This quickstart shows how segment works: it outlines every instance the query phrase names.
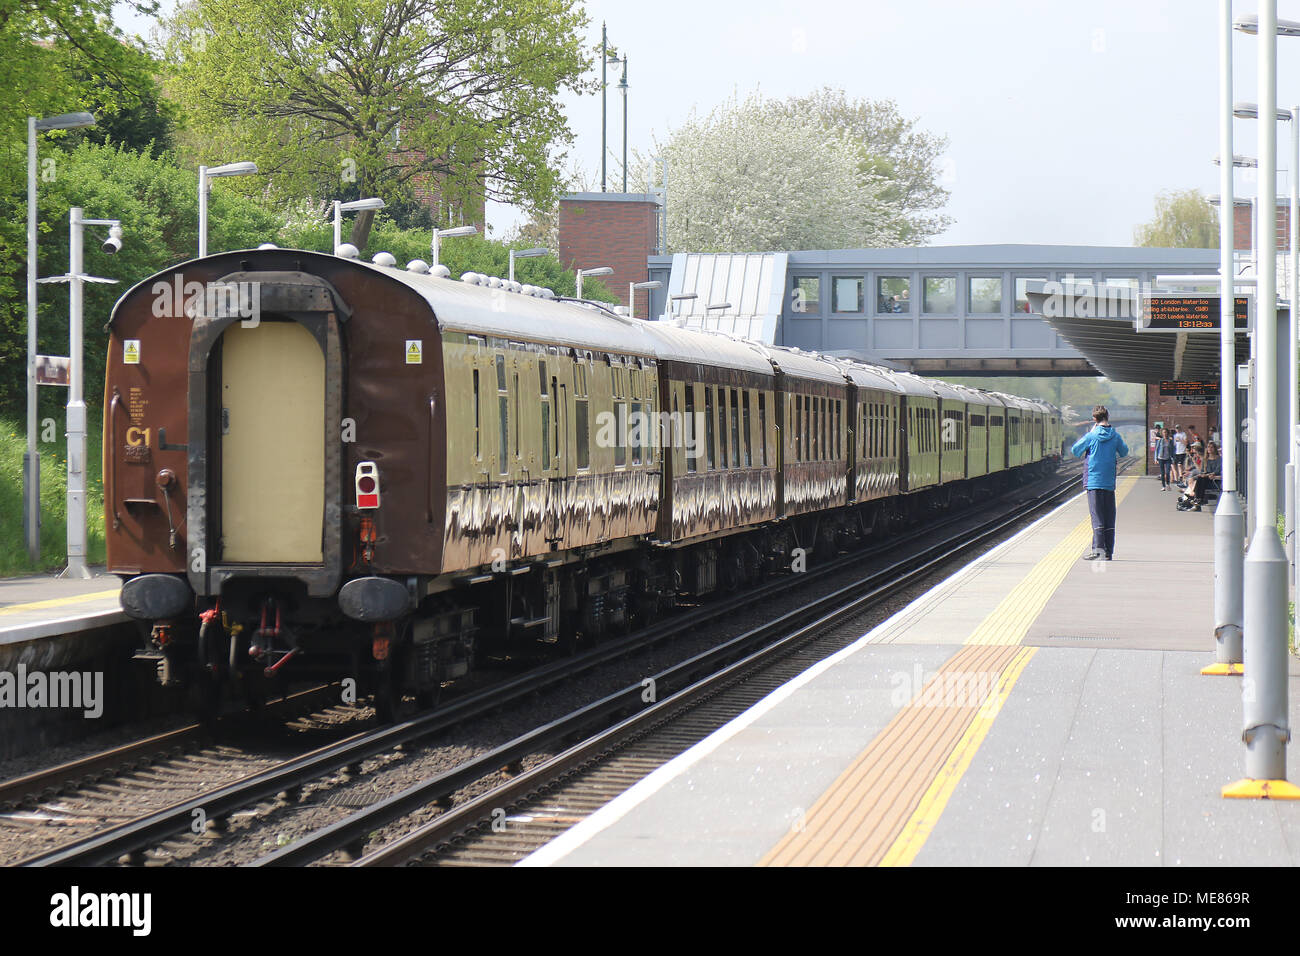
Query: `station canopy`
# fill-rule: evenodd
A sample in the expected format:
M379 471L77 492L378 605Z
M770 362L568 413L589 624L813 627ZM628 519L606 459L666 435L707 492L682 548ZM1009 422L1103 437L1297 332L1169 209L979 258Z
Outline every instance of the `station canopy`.
M1110 381L1150 384L1173 380L1218 380L1220 373L1220 337L1218 329L1202 332L1176 332L1136 331L1134 319L1138 311L1137 291L1128 287L1086 284L1056 288L1055 283L1035 283L1026 290L1030 307ZM1249 336L1239 334L1236 338L1236 365L1249 359Z

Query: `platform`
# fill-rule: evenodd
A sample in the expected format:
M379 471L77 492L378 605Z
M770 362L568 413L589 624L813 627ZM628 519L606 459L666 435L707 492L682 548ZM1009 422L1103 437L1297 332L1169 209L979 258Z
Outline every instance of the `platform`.
M95 631L125 623L128 619L119 604L120 578L101 572L90 579L64 579L49 575L35 575L0 579L0 667L7 666L21 646L45 639L58 638ZM29 654L32 648L26 648L23 654Z
M1294 865L1300 861L1300 802L1224 800L1220 788L1243 777L1241 678L1200 676L1201 667L1213 661L1213 512L1178 512L1155 478L1121 478L1114 561L1082 561L1091 539L1086 498L1074 498L953 575L838 654L816 665L524 861L524 865ZM1300 727L1300 666L1291 658L1291 725Z

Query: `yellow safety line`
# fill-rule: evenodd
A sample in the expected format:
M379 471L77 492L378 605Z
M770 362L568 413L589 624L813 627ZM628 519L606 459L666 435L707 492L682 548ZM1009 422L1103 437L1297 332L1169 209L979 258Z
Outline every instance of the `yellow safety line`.
M964 643L971 644L1019 644L1033 621L1039 616L1092 537L1091 518L1079 523L1007 594ZM1116 496L1117 508L1138 480L1135 476L1121 479Z
M907 866L911 864L932 832L957 785L969 766L1020 675L1038 648L1025 646L1011 661L1001 675L997 689L983 704L938 773L900 834L881 859L879 866Z
M909 866L924 845L1027 664L1038 648L1026 647L1017 652L1002 669L996 687L979 707L935 774L901 829L880 860L880 865ZM1093 535L1090 518L1080 522L1006 595L964 642L968 645L1019 645ZM859 757L859 759L907 725L896 716ZM907 756L928 743L913 736L903 743L903 751L890 762L901 766L907 762ZM788 856L791 846L800 840L788 834L762 861L769 864L781 853ZM1116 498L1117 508L1136 484L1137 477L1127 477L1118 482ZM839 780L815 804L810 816L830 803ZM905 709L916 706L927 689L922 689Z
M0 615L12 614L30 610L36 610L73 604L80 602L117 596L120 589L114 589L28 603L12 605L0 608Z

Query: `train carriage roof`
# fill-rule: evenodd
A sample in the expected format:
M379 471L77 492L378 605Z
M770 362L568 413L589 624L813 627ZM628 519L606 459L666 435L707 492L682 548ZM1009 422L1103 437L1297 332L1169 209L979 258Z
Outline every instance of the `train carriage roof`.
M746 341L747 345L758 354L766 358L783 373L790 377L829 383L845 388L847 383L843 374L835 362L818 354L780 346L772 346L751 341Z
M904 393L920 397L937 398L937 393L933 387L934 383L910 372L902 371L896 371L892 374Z
M868 365L845 359L837 359L836 363L846 378L859 388L871 389L896 393L900 393L902 389L890 370L882 367Z
M990 393L980 389L964 385L952 384L952 387L960 392L968 403L976 405L1001 407L1001 403Z
M1013 408L1032 411L1037 410L1034 405L1028 400L1021 397L999 392L994 393L1009 408Z
M646 334L654 343L658 359L712 365L748 371L770 377L774 374L771 364L749 347L747 342L722 335L709 334L677 326L668 322L630 320L643 325Z

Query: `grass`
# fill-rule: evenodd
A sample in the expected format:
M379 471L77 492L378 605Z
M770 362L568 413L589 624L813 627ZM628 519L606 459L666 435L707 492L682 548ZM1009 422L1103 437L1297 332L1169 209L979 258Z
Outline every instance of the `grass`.
M23 537L23 488L22 465L26 445L25 430L20 420L0 416L0 577L59 569L66 566L66 434L60 419L54 442L37 442L41 460L41 488L40 503L42 523L40 559L36 565L29 561ZM86 475L87 496L87 564L103 564L105 560L104 515L101 456L102 438L95 415L91 414L88 423Z

